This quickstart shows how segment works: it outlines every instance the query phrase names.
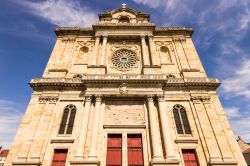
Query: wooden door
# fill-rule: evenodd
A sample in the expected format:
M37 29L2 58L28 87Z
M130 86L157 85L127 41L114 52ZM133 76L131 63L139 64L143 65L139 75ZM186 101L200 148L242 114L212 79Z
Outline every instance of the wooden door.
M106 165L109 166L122 166L122 135L120 134L109 134L108 137L107 146L107 150Z
M66 149L56 149L54 155L52 163L52 166L65 166L66 162L67 154L68 150Z
M140 134L129 134L127 137L128 156L128 166L143 166L144 162L143 161L143 153L142 142L142 138Z
M197 158L195 152L195 150L182 150L183 157L185 165L186 166L198 166L198 163Z

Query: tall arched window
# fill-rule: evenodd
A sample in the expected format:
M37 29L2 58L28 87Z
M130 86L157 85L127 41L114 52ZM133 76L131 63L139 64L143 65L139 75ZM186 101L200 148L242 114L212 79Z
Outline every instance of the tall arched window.
M177 133L180 134L191 134L191 131L187 116L186 111L184 107L178 104L174 106L173 109L174 118L177 130Z
M59 133L60 134L72 134L74 123L76 111L76 106L71 104L69 105L67 105L64 110L63 115L60 126Z

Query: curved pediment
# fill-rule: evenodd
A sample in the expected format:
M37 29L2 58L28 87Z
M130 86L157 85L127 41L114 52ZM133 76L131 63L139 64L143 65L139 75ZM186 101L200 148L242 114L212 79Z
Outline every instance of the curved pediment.
M99 22L104 23L148 23L150 15L149 14L134 10L134 9L123 7L125 8L118 8L110 11L104 12L106 13L99 14Z

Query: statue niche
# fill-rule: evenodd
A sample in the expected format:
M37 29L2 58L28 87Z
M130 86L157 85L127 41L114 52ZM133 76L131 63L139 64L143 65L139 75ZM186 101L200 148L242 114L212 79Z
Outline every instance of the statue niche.
M160 51L159 49L161 62L163 64L172 63L172 62L169 49L165 46L160 47Z
M87 62L87 55L89 51L89 48L86 46L82 46L79 50L77 57L77 63L82 63Z

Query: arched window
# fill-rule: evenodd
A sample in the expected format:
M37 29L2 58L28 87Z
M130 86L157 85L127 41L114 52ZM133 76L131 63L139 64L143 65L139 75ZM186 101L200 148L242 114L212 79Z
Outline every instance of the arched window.
M187 116L186 111L184 107L178 104L174 106L173 109L174 118L177 130L177 133L180 134L191 134L191 131Z
M125 16L121 16L119 19L119 23L129 23L130 22L129 17Z
M63 115L60 126L59 133L60 134L72 134L72 132L74 124L75 117L76 111L76 106L71 104L69 105L67 105L64 110Z

